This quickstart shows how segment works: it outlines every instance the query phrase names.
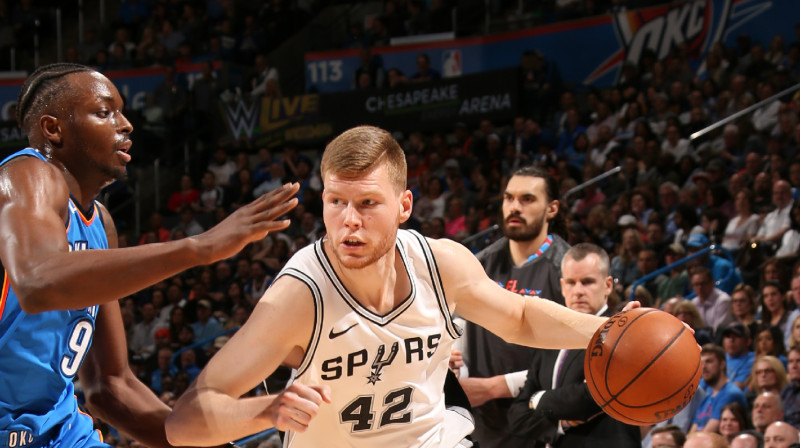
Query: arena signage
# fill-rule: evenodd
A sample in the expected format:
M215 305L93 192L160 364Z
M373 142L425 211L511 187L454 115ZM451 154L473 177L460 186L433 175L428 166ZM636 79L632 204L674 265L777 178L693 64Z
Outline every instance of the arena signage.
M737 35L748 34L752 41L768 46L774 35L781 34L787 43L794 40L794 26L800 13L800 2L761 0L694 0L594 17L495 35L420 44L373 48L373 54L386 70L397 68L409 77L416 72L415 60L422 52L429 56L432 67L446 78L507 68L518 67L523 51L538 50L552 63L556 65L565 81L577 85L610 86L616 82L625 62L638 63L644 50L652 50L661 59L674 47L686 43L690 51L692 69L699 73L704 70L703 61L707 52L717 41L735 47ZM307 91L320 92L339 92L353 90L355 85L354 73L360 64L359 50L339 50L305 54Z

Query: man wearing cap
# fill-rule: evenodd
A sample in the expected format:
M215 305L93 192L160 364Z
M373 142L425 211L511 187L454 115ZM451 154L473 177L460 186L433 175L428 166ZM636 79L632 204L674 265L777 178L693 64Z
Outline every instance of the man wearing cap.
M748 327L739 322L735 322L723 327L721 332L722 344L726 354L726 374L729 380L733 382L740 388L744 390L744 384L750 374L755 358L755 353L749 349L752 343L750 333Z
M737 285L742 282L741 272L731 262L710 252L688 263L692 266L706 266L711 272L712 279L716 283L716 287L729 295ZM703 234L693 234L686 243L688 248L690 255L711 245L707 236Z
M693 268L691 278L691 285L696 295L691 301L698 309L706 324L713 329L719 328L735 320L731 307L731 300L728 294L714 286L714 282L710 270L703 266L697 266Z
M659 303L663 303L673 297L685 297L688 291L689 276L684 264L669 270L669 277L659 284L656 297ZM665 253L665 265L670 265L685 257L686 252L683 246L677 243L673 243L668 246Z
M217 319L212 316L212 307L210 301L206 299L202 299L197 302L196 312L197 316L197 321L191 324L195 337L195 341L203 341L216 336L223 331L223 327ZM205 350L211 344L211 340L202 346Z

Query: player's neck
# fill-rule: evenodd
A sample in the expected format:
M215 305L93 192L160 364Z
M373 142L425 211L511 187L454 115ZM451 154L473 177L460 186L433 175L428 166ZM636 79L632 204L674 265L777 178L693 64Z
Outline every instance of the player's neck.
M520 266L526 262L530 256L539 250L547 237L547 230L545 227L536 238L528 241L509 240L509 247L512 259L515 266Z
M366 267L359 269L347 268L335 262L335 268L343 284L351 294L362 306L379 315L385 315L391 311L410 294L410 282L401 258L397 254L397 250L393 248L378 260Z

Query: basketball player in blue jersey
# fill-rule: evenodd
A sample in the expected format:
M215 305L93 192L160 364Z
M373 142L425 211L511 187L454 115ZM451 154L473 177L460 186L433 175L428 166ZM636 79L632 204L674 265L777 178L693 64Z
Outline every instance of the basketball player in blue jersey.
M247 205L204 234L174 242L118 249L116 229L107 209L94 200L103 187L116 179L125 179L133 128L123 114L123 101L114 85L104 76L90 68L74 64L52 64L36 70L23 84L18 102L18 123L28 136L31 147L17 152L0 163L0 447L107 447L93 429L91 418L78 410L72 380L78 375L91 412L148 447L168 447L163 425L169 410L128 368L125 335L117 300L188 268L233 256L250 242L264 237L270 231L285 228L289 221L276 220L296 205L297 185L287 185Z
M295 253L259 302L248 321L214 357L187 392L178 401L167 422L167 435L174 444L215 444L252 434L273 426L287 432L284 444L290 447L450 447L459 445L471 426L446 408L442 391L452 345L462 332L451 320L452 312L483 326L510 342L543 347L583 349L606 318L579 313L547 300L515 294L488 278L479 262L466 247L449 240L428 240L416 232L397 229L412 212L412 193L406 189L406 165L403 151L387 131L362 125L342 133L327 146L322 158L323 213L327 236ZM296 379L280 394L240 398L283 363L296 369Z

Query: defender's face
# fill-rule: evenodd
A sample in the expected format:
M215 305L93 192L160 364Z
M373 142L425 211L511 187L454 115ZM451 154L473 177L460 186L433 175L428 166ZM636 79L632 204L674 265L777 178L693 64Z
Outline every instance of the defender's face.
M64 116L57 117L66 124L61 127L64 149L73 157L77 157L88 165L89 170L95 170L110 180L125 179L127 175L125 168L131 158L128 152L131 146L130 134L134 129L122 112L124 103L117 89L109 79L97 72L82 72L68 75L67 81L73 92L71 98L65 100ZM64 163L74 175L92 174L85 172L86 166L69 166L70 160Z
M326 173L324 181L323 202L323 217L327 232L326 249L330 249L335 257L345 268L356 269L364 268L379 260L394 247L398 226L410 217L412 202L411 192L406 190L398 194L389 179L386 165L381 165L370 173L356 179L345 178L333 173Z

